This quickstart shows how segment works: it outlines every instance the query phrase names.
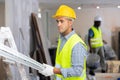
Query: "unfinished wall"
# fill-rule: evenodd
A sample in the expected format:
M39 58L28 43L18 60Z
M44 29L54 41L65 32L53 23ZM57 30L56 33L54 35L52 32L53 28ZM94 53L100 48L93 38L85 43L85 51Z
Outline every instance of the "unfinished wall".
M51 47L55 45L57 45L57 41L59 33L57 31L57 25L56 20L52 18L52 17L55 12L55 10L45 10L43 11L42 12L42 18L41 19L44 30L44 32L45 32L48 39L51 43L52 46L49 47Z
M9 26L11 29L13 33L17 46L19 51L26 54L26 56L29 51L30 53L30 36L31 32L30 34L31 29L30 24L30 17L32 12L33 12L37 13L38 9L38 0L6 0L6 4L5 2L6 8L6 26Z
M88 34L88 30L93 24L93 20L96 15L100 15L103 19L103 21L101 26L104 36L103 34L103 39L104 39L109 43L107 44L111 45L111 42L112 30L115 28L113 27L120 26L120 17L119 13L120 15L120 10L117 8L101 8L99 9L89 8L87 9L75 10L77 15L77 19L75 21L74 26L73 26L77 33L84 39L85 35ZM56 39L57 41L58 35L56 21L54 19L53 20L51 16L54 15L55 11L56 10L47 10L45 14L45 10L44 13L44 17L47 13L47 19L48 17L47 21L48 20L46 24L47 24L47 26L45 25L44 26L46 29L47 34L48 32L47 36L48 34L48 39L50 40L52 44L56 44ZM44 21L46 21L45 19ZM45 24L45 22L43 23Z
M117 8L103 8L99 9L90 9L76 10L78 18L76 20L75 25L74 25L77 32L78 33L81 35L84 40L85 33L86 35L88 32L88 30L93 24L94 17L97 15L100 15L103 19L102 25L101 26L103 34L103 39L104 39L109 43L107 44L111 45L112 31L114 28L120 26L120 18L118 17L120 17L119 13L120 15L120 10Z
M0 4L0 26L5 26L5 4L6 3L2 2Z
M29 54L32 50L32 41L31 32L30 21L30 17L32 12L37 13L39 7L38 6L38 0L5 0L5 26L9 26L11 29L15 40L16 46L17 44L18 51L19 51L24 54L28 56L29 56ZM21 80L17 70L15 70L17 69L13 67L13 69L14 79L12 80ZM28 67L26 67L26 70L28 74Z

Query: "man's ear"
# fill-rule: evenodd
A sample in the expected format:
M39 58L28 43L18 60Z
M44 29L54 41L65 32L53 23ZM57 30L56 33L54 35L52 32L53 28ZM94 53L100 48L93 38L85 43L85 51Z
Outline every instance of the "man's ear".
M70 26L72 26L73 25L73 21L69 21Z

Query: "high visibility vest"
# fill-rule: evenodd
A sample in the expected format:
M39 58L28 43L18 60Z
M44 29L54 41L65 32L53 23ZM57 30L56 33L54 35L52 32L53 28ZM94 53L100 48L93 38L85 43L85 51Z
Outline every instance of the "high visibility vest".
M77 34L73 34L68 40L65 44L61 51L59 51L61 40L60 42L60 38L58 41L58 45L56 55L56 64L60 65L62 69L63 68L70 68L72 66L71 63L71 58L72 50L75 45L80 42L81 43L84 45L85 49L87 49L87 46L86 45L82 40ZM84 57L84 68L82 72L81 76L76 76L64 78L62 75L56 74L56 76L62 78L62 80L85 80L86 78L86 57Z
M100 47L103 46L102 36L101 29L99 27L98 29L93 26L92 28L91 28L94 33L94 37L90 39L91 43L91 47L94 48Z

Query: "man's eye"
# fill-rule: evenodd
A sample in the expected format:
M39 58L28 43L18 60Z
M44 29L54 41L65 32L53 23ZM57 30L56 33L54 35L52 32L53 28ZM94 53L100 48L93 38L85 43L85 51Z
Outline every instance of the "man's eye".
M59 21L62 23L65 21L61 20Z
M56 20L57 23L61 22L59 23L61 23L65 22L62 20Z
M59 21L60 20L56 20L57 24Z

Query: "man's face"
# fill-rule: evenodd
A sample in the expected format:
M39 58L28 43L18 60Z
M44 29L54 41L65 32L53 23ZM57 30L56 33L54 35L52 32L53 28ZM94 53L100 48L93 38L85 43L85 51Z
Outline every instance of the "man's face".
M72 21L68 20L66 17L57 17L56 20L58 28L58 31L63 35L67 35L70 31L71 33L72 27Z
M101 25L101 21L94 21L95 27L99 27Z

